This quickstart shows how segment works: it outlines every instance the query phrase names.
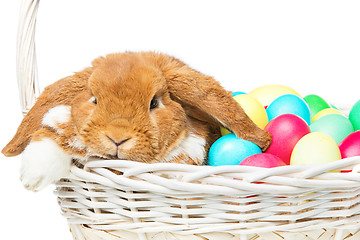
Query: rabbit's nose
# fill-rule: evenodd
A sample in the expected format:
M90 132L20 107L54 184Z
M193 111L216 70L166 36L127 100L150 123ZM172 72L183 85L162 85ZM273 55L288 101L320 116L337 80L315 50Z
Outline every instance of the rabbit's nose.
M130 139L131 138L126 138L119 141L115 140L112 138L108 136L108 137L111 141L112 142L117 146L115 147L119 147L120 146Z

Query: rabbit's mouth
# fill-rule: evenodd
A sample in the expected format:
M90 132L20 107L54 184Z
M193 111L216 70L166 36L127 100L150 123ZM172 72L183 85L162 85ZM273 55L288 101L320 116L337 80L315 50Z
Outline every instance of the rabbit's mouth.
M109 155L109 158L106 159L111 160L129 160L127 158L118 156L119 155Z

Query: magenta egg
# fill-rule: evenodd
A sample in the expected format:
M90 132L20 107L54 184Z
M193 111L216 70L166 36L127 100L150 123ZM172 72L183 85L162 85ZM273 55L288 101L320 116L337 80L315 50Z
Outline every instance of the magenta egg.
M344 158L346 158L354 156L360 156L360 130L359 130L350 134L342 140L343 141L339 143L339 148L341 153L341 157Z
M248 157L243 160L239 165L252 166L258 167L271 168L275 167L284 166L286 165L283 160L278 157L268 153L260 153Z
M310 132L310 128L306 121L300 117L296 115L292 114L284 114L275 118L268 123L264 130L270 132L272 135L272 143L266 152L274 155L278 157L283 160L286 164L290 164L290 159L292 151L297 142L304 136Z

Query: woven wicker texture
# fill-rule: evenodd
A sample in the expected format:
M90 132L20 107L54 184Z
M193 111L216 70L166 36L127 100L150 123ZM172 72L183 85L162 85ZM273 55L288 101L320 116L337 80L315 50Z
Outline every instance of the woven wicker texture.
M231 240L236 236L253 236L275 232L303 232L316 231L326 228L325 234L333 235L335 229L349 229L353 235L360 228L360 173L356 172L360 162L359 156L324 165L312 166L287 166L269 169L241 166L226 166L216 167L173 164L148 164L119 160L94 160L87 163L84 168L73 166L72 177L58 182L56 191L63 214L67 218L73 232L79 232L83 235L91 234L95 229L101 233L122 234L128 235L135 234L141 239L157 239L146 235L163 233L173 234L177 240L184 236L200 236L204 234L227 234ZM355 169L350 173L343 173L338 170ZM304 239L322 239L309 236ZM127 238L122 236L122 239L134 239L133 237Z

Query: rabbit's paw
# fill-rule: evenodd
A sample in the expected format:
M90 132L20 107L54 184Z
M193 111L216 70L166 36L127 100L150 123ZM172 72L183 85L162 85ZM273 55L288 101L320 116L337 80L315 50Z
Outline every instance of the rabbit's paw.
M22 162L21 167L21 176L20 178L25 188L32 191L38 191L57 181L61 178L66 177L70 170L70 166L72 158L61 149L53 140L46 138L39 141L33 141L28 145L23 154Z

